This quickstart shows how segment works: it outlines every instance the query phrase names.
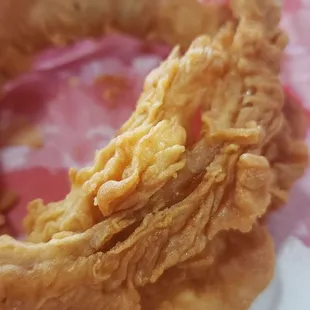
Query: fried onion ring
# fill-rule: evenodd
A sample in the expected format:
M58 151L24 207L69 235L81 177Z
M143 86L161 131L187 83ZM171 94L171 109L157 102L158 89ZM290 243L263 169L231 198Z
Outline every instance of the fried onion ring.
M282 204L292 184L302 175L307 163L307 151L303 141L302 114L294 110L294 115L289 113L294 107L290 99L286 100L278 77L282 52L286 45L286 36L278 27L281 9L271 0L232 0L229 5L208 5L192 0L130 1L67 0L61 1L24 0L18 7L15 0L0 3L0 71L2 83L28 69L34 55L47 46L68 44L86 36L99 36L113 29L124 31L144 39L158 39L170 44L179 44L165 61L147 77L135 111L108 146L97 152L92 167L70 171L71 190L64 200L44 206L41 200L31 202L25 223L27 238L24 242L5 236L0 237L0 309L188 309L192 304L198 309L248 309L255 297L268 285L273 273L274 256L270 236L258 221L270 209ZM198 109L202 110L202 127L198 141L192 144L190 123ZM246 275L241 277L241 266ZM290 179L284 182L283 174ZM167 290L170 280L173 287Z

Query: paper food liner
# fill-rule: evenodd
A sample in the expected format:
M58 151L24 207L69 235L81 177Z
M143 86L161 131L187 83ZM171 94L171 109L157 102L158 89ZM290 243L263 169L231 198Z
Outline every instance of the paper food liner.
M38 197L42 198L45 203L62 199L69 190L68 167L82 167L92 164L95 149L103 148L113 137L115 132L131 113L142 88L142 83L147 73L156 66L168 55L170 48L156 44L145 43L129 37L115 35L96 40L86 40L67 48L45 51L36 61L31 72L20 77L6 86L6 93L0 104L0 118L1 130L16 123L21 122L28 124L30 134L42 136L43 146L34 148L27 145L18 145L1 148L1 184L19 195L18 205L9 212L8 219L12 225L15 233L21 234L22 220L25 215L27 202ZM253 306L253 310L310 310L310 170L304 178L294 187L288 205L272 216L269 222L270 230L275 240L277 255L277 266L274 280ZM284 4L282 24L290 36L290 41L282 67L282 80L287 89L298 97L306 109L305 113L310 113L310 0L291 0ZM310 148L310 131L307 138Z

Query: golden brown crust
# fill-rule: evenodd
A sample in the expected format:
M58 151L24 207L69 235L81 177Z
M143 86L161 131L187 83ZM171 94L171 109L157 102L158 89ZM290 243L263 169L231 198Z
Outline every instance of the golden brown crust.
M199 310L209 309L216 310L228 310L232 309L245 310L249 308L258 291L263 290L266 279L273 277L274 254L272 241L267 231L264 228L256 226L249 234L244 234L237 232L221 233L197 256L177 267L171 269L156 283L149 285L142 289L141 300L142 308L149 309L172 310L170 309L186 310L192 308Z
M26 70L29 66L33 54L48 46L54 45L61 46L71 43L83 37L99 37L112 28L146 39L157 39L172 45L179 44L185 49L195 37L203 33L215 34L218 29L227 19L230 10L214 5L207 5L191 0L163 0L155 1L141 0L137 1L133 0L100 1L94 0L85 1L81 0L65 0L61 1L45 0L25 0L21 2L17 0L5 0L0 3L0 46L2 46L0 53L0 83Z
M280 150L284 133L291 132L286 142L288 146L301 145L302 133L294 127L299 126L295 119L286 115L283 91L278 77L281 56L285 43L284 34L278 29L279 9L271 0L236 0L231 3L230 21L213 36L213 29L221 24L221 15L214 24L198 22L189 36L177 37L184 32L176 26L166 41L180 40L183 47L201 30L209 34L196 38L185 53L176 48L165 62L148 76L135 112L120 130L119 134L105 149L98 151L93 167L71 172L72 190L64 200L45 207L39 200L31 203L26 221L29 242L19 242L7 236L0 237L0 304L3 309L141 309L149 309L144 297L158 295L158 309L184 309L187 298L204 308L210 304L215 309L246 309L255 297L268 283L272 277L273 263L272 247L268 233L256 224L258 218L264 215L274 198L274 188L279 187L286 192L300 174L289 174L291 180L284 185L276 177L279 165L283 159ZM57 2L36 0L23 3L23 12L12 12L12 21L19 16L24 22L24 29L16 29L13 22L10 32L2 37L18 51L27 50L30 54L50 43L66 43L89 33L100 34L103 28L101 18L106 15L105 25L114 26L142 36L150 32L162 34L155 26L161 27L165 20L174 21L173 17L165 16L170 12L182 12L182 7L175 2L135 1L127 16L122 13L130 2L116 1L71 1ZM202 107L202 130L197 144L189 145L189 124L198 107ZM181 279L169 297L162 291L166 277L179 268L185 270L185 279ZM289 159L286 166L290 173L298 163L301 172L307 163L302 146L297 157L293 151L285 153ZM149 11L144 26L139 29L135 28L137 16ZM201 4L187 0L189 10L200 12ZM206 276L203 280L194 267L198 262ZM249 272L243 279L237 270L244 265ZM271 145L276 145L278 157L274 160ZM251 274L254 265L262 272ZM18 44L26 41L30 43L21 48ZM183 21L175 18L176 25ZM201 282L200 291L195 287ZM253 275L255 282L248 280ZM203 291L207 287L210 293Z
M272 171L272 185L270 191L272 195L272 202L271 209L277 209L287 202L290 188L293 186L294 182L304 175L305 167L308 167L309 157L307 147L304 142L306 136L307 124L307 120L303 110L295 101L291 96L287 95L285 101L283 111L284 119L282 124L282 128L274 139L272 139L265 148L264 151L265 156L268 157L271 163Z

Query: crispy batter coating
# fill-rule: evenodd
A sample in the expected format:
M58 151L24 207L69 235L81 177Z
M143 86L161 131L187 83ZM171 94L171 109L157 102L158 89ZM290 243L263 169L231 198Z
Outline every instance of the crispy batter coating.
M105 253L100 251L89 256L91 252L104 246L104 236L117 232L106 223L102 223L81 237L56 240L51 244L33 246L25 257L25 246L15 243L16 256L21 254L22 258L15 257L10 262L10 257L4 258L10 251L7 247L12 246L12 240L6 239L6 247L1 245L1 259L3 263L0 267L1 276L0 295L3 301L2 309L57 309L85 309L89 307L96 309L186 309L191 305L203 309L212 305L216 309L236 309L240 310L247 309L255 297L269 282L273 275L274 255L272 242L266 229L256 226L251 233L245 234L230 232L219 235L195 256L180 250L175 238L170 241L169 237L177 237L178 231L166 229L169 224L161 227L147 226L150 222L146 224L133 245L131 239ZM180 242L184 244L195 238L195 230L185 230L187 237ZM183 263L171 268L159 278L162 267L172 265L176 259ZM191 244L192 248L199 245ZM36 264L31 263L37 259ZM188 256L193 257L188 261ZM24 264L20 264L22 259Z
M296 103L292 97L286 96L283 112L284 118L282 128L279 132L264 149L264 154L268 157L271 164L272 172L272 185L270 189L272 196L272 203L271 208L275 210L287 202L290 188L293 186L294 182L302 176L308 163L309 156L304 141L306 135L307 123L303 109Z
M286 37L278 27L280 8L270 0L232 0L229 8L206 7L193 1L139 1L129 8L130 1L87 1L42 2L38 0L25 2L24 13L25 26L22 30L12 26L10 33L2 37L17 43L29 38L28 48L30 52L55 41L65 43L82 35L101 33L103 26L114 26L121 30L125 28L137 35L155 34L169 42L180 41L182 48L175 48L169 58L148 76L135 111L107 147L97 152L93 166L78 171L70 170L72 188L65 200L44 206L40 199L31 203L25 223L28 235L27 242L19 242L8 236L0 237L0 309L187 309L191 306L200 309L248 309L253 300L266 286L272 277L274 264L272 244L268 232L256 222L271 208L283 202L279 193L287 194L294 181L301 175L307 163L307 151L302 141L305 132L301 129L301 114L296 111L289 99L285 100L282 87L278 78L281 56L286 43ZM213 15L218 10L223 13L215 14L214 23L204 19L196 22L186 35L179 26L182 18L176 18L170 39L158 30L181 13L185 2L191 12ZM190 124L198 109L202 110L202 127L198 142L192 143ZM145 24L136 31L134 20L149 9ZM201 32L205 33L193 41L184 53L183 50L192 38ZM215 33L221 24L223 15L228 21ZM107 17L98 27L103 11ZM85 16L96 11L93 19ZM34 29L31 41L29 29ZM52 29L52 35L47 34L46 29Z
M159 39L171 45L179 44L185 49L196 36L204 33L215 34L221 25L225 23L230 12L225 6L207 5L194 0L159 0L155 1L143 0L118 0L114 1L80 0L64 0L60 1L46 0L26 0L21 2L17 0L5 0L0 2L0 46L2 46L0 53L0 84L8 78L14 76L28 68L34 53L43 48L52 45L62 46L75 41L83 37L97 37L113 29L128 33L144 39Z
M221 233L198 255L187 262L171 269L156 283L146 286L142 291L142 308L147 309L153 309L168 310L175 309L182 310L193 309L202 310L206 309L219 310L224 310L237 309L241 310L249 308L258 291L262 290L266 280L273 276L273 266L274 262L273 245L268 232L263 228L256 225L250 233L246 234L235 232Z

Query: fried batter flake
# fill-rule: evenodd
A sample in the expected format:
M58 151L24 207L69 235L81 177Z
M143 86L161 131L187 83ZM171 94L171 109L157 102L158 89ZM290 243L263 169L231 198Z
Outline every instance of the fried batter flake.
M278 77L281 57L287 39L278 27L280 8L271 0L235 0L230 3L229 19L215 35L209 28L191 43L185 53L181 52L190 36L181 43L181 48L175 48L168 59L149 75L134 113L107 147L97 152L93 167L71 172L72 190L64 200L44 206L40 199L31 203L26 221L28 242L21 242L7 236L0 237L0 304L3 309L173 309L204 308L238 310L247 309L272 278L274 261L272 245L268 232L258 224L258 219L279 203L279 193L287 193L294 182L301 174L307 163L306 149L302 141L304 132L300 128L301 113L288 113L294 106L286 100ZM190 124L198 109L202 110L202 129L198 141L192 144ZM133 6L131 17L136 16L153 3L142 1ZM151 13L145 23L149 26L158 18L159 6ZM129 22L123 14L124 21L112 20L108 21L121 29ZM66 43L75 28L64 27L63 36ZM180 14L181 8L176 1L170 1L171 6ZM114 5L107 0L101 7L101 12ZM41 10L50 6L34 6L34 16ZM54 11L71 3L66 1L61 5L56 3ZM77 2L82 13L84 4L89 10L89 4ZM204 23L193 25L193 34ZM281 176L284 171L290 179L285 182ZM97 10L100 1L92 2ZM197 12L197 2L191 9ZM283 142L286 150L282 152Z

